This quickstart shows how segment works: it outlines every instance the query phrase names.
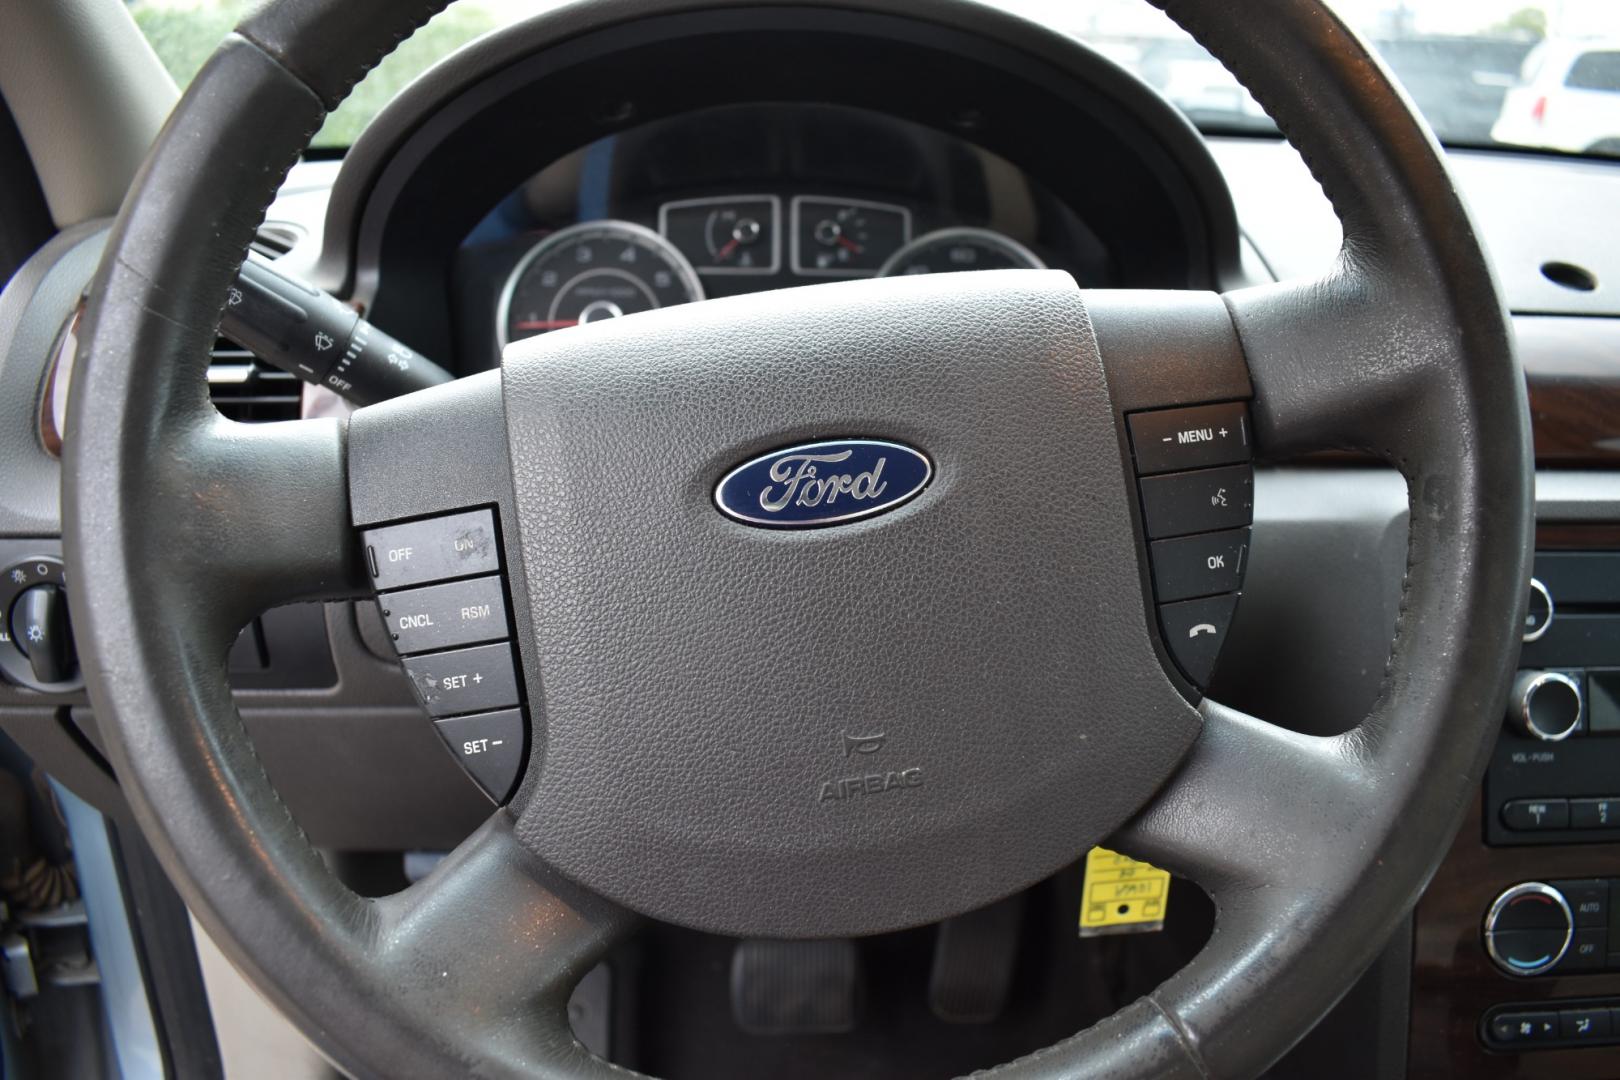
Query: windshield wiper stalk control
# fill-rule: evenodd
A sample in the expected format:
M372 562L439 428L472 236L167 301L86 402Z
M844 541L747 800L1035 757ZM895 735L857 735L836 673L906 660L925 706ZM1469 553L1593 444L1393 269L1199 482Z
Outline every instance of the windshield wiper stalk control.
M257 357L312 384L323 386L357 405L367 405L453 380L448 372L363 319L356 310L328 293L278 270L254 254L244 264L235 285L230 289L219 332Z

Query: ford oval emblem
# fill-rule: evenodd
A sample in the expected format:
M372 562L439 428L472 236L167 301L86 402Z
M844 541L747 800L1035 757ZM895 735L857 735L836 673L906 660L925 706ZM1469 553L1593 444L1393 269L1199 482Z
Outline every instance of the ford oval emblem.
M746 462L728 473L718 484L713 498L724 514L750 525L790 528L816 527L850 522L892 510L919 493L932 478L932 464L922 452L896 442L868 439L851 439L819 442L784 448Z

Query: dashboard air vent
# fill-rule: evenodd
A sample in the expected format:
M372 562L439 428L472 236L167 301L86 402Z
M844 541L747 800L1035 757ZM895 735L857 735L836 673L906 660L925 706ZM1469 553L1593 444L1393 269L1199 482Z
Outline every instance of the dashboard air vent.
M261 225L250 245L251 250L267 258L274 260L289 253L303 236L303 230L297 226L289 223L271 221Z
M300 415L302 383L293 375L265 365L246 350L224 338L218 338L212 351L208 377L211 398L220 412L228 418L243 422L262 422L297 419Z

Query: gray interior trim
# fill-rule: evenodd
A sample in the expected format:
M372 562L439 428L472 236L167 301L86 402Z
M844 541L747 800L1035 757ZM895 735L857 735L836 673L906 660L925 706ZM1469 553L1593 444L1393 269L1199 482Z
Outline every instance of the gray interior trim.
M1620 472L1540 470L1536 475L1536 518L1544 522L1594 522L1620 519Z
M177 87L120 0L0 0L0 88L27 146L56 225L61 229L116 212L146 153L179 96Z
M40 439L38 419L42 378L58 334L78 302L99 261L108 223L98 219L59 233L22 266L0 294L0 458L7 466L0 474L0 536L54 536L60 532L59 463L46 453Z

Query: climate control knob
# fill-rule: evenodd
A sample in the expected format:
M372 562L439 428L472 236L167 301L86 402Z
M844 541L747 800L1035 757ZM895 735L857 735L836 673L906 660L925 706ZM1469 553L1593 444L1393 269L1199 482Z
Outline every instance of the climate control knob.
M1519 673L1509 698L1508 723L1520 734L1543 741L1561 741L1578 731L1584 714L1584 702L1582 688L1576 679L1561 672L1526 670Z
M1559 890L1545 883L1531 882L1516 885L1502 892L1492 904L1485 918L1484 935L1486 951L1498 968L1511 976L1530 976L1548 971L1564 958L1572 939L1574 920L1567 900Z

